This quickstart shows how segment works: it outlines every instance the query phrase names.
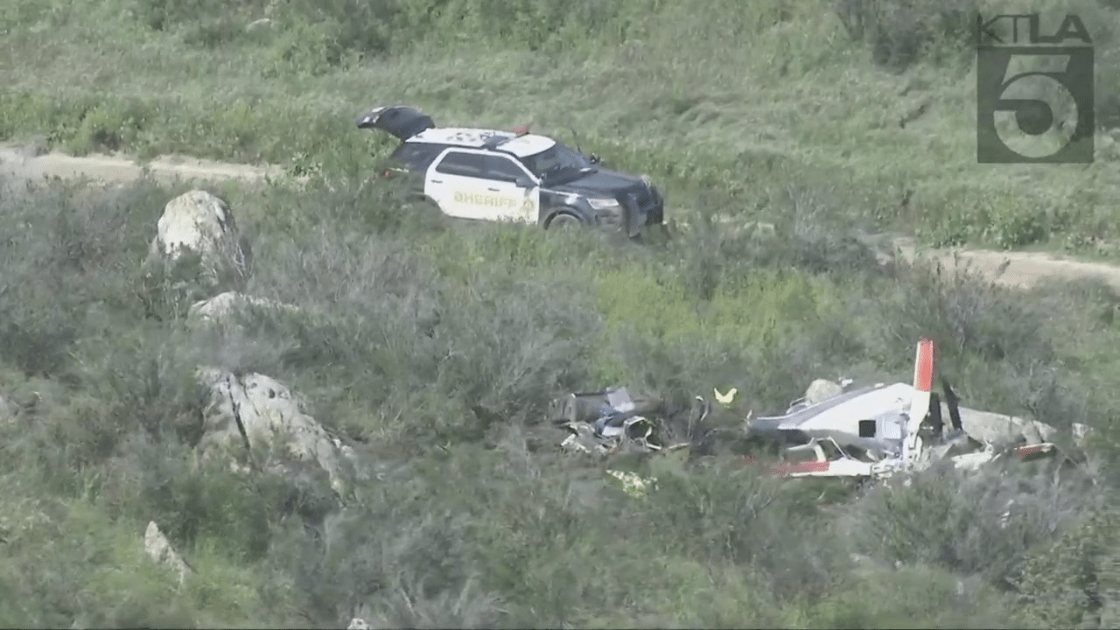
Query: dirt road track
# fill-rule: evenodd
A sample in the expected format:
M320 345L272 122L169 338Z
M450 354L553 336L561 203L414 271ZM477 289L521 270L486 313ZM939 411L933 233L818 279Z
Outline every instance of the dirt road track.
M177 179L228 180L263 181L266 176L278 177L284 173L281 168L222 163L181 156L161 156L143 166L128 158L96 154L80 157L75 157L55 152L39 155L32 151L14 146L0 146L0 177L24 180L55 176L65 179L84 177L105 182L125 182L141 177L145 169L154 177L165 181ZM923 251L909 238L900 237L893 240L894 245L907 259L919 255L939 260L949 271L959 265L966 265L998 283L1010 286L1029 287L1045 278L1078 279L1098 278L1120 292L1120 266L1062 259L1044 253L1004 252L965 249L954 252L945 250ZM998 272L1006 264L1003 274Z
M949 271L959 266L966 266L1003 285L1027 288L1045 279L1059 279L1076 280L1097 278L1103 281L1116 291L1120 292L1120 266L1099 262L1088 262L1059 258L1042 252L1007 252L965 249L957 250L958 256L954 261L954 252L949 250L921 251L914 243L913 239L900 237L893 240L904 256L911 259L918 253L940 261ZM1001 275L998 270L1006 264L1006 268Z
M38 155L29 150L8 146L0 146L0 176L11 177L18 179L39 179L45 177L72 179L83 177L106 182L127 182L141 177L146 167L128 158L98 154L75 157L56 152ZM145 165L153 177L166 181L177 179L238 179L250 181L261 181L267 176L278 177L284 170L276 167L266 168L248 165L222 163L181 156L160 156Z

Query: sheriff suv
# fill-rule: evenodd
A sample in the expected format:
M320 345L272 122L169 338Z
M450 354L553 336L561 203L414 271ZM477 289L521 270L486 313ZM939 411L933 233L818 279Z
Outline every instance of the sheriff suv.
M527 128L505 131L471 128L436 128L432 118L412 106L377 107L357 119L358 128L384 131L401 141L382 174L387 177L400 173L415 176L417 189L449 216L463 219L535 223L546 229L581 225L622 232L631 237L639 236L647 225L660 225L663 221L663 199L647 178L601 169L597 155L586 156L548 137L529 133Z

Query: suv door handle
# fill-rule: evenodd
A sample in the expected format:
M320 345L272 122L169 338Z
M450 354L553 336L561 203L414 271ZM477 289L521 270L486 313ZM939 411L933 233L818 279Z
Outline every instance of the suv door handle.
M443 180L438 180L432 179L428 182L439 184L443 183Z
M500 190L501 189L491 187L487 189L487 190L495 192L499 192Z

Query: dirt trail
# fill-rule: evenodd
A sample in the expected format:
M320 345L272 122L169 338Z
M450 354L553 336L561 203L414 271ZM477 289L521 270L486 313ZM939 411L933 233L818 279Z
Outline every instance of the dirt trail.
M67 179L83 177L108 183L126 182L141 177L146 167L153 177L166 181L177 179L223 180L236 179L262 182L266 176L277 177L284 173L280 168L223 163L182 156L161 156L144 165L124 157L95 154L82 157L75 157L56 152L44 154L14 146L0 146L0 177L22 180L56 177ZM937 260L949 270L966 265L996 282L1008 286L1029 287L1046 278L1077 279L1099 278L1120 292L1120 266L1063 259L1044 253L1004 252L967 249L953 250L924 250L916 246L912 238L899 237L892 240L894 245L906 258L921 256Z
M944 250L924 250L916 246L913 239L901 237L894 239L894 244L906 258L912 259L916 254L940 261L949 270L967 266L999 284L1027 288L1045 279L1064 279L1069 280L1100 279L1116 291L1120 291L1120 266L1106 263L1071 260L1040 252L1008 252L968 249ZM1007 265L1001 274L999 269Z
M57 152L36 155L35 150L9 146L0 146L0 176L26 180L58 177L64 179L73 179L83 177L108 183L125 182L140 178L146 167L153 177L165 181L177 179L239 179L251 181L262 181L266 176L277 177L283 174L283 169L272 167L267 168L248 165L223 163L182 156L161 156L144 165L125 157L96 154L79 157L70 156Z

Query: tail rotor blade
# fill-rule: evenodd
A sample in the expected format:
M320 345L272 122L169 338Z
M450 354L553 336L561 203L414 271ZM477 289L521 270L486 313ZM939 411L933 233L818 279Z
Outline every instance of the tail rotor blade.
M930 397L930 404L929 408L930 422L932 430L932 434L937 437L942 436L944 424L942 416L940 398L937 392L931 392Z
M944 392L946 403L948 407L951 423L954 430L958 431L962 429L961 417L959 407L959 398L951 387L947 379L942 378L941 381Z

